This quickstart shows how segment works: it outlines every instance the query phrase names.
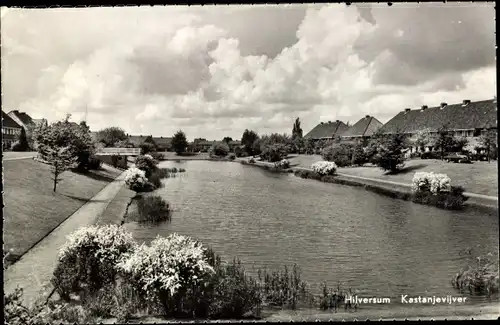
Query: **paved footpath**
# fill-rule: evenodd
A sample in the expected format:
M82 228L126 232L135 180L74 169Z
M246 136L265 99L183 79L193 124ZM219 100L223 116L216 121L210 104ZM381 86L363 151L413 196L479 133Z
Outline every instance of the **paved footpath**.
M1 158L5 161L14 160L28 159L33 158L37 156L37 152L3 152L3 157Z
M66 241L66 237L80 227L91 225L102 215L108 205L114 198L123 186L124 182L125 172L123 172L91 199L30 250L4 272L4 293L11 293L18 285L23 288L24 294L24 302L28 305L32 305L40 295L45 298L52 292L52 287L50 281L57 262L57 258L60 248Z

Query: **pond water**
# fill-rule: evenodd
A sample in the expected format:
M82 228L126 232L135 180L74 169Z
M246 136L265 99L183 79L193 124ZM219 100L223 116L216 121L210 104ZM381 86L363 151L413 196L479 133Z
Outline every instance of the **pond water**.
M498 257L498 215L473 210L459 211L447 211L390 198L358 188L303 179L287 174L274 174L256 167L229 162L185 161L181 162L162 162L160 167L183 167L187 171L174 178L164 180L166 186L156 192L173 205L174 211L172 222L156 226L140 225L136 223L125 224L137 240L148 242L158 235L167 236L174 232L193 237L212 247L227 260L237 255L250 272L261 267L272 269L296 263L300 266L302 278L308 282L312 291L318 294L323 281L334 287L340 280L342 286L355 288L360 296L392 297L394 301L400 301L400 295L458 295L449 281L466 263L459 253L469 247L481 247ZM475 298L471 301L484 302L484 298Z

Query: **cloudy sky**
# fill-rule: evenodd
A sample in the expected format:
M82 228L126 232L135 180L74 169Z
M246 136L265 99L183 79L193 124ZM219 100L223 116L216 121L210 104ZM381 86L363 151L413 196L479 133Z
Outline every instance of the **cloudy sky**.
M214 141L227 136L239 138L246 127L261 134L274 132L291 133L294 118L300 117L305 134L319 122L339 119L353 123L368 113L384 123L404 108L460 102L464 99L479 100L493 98L496 94L494 3L461 3L411 4L399 3L389 7L385 4L358 5L354 6L317 4L243 6L86 8L74 9L2 9L1 30L2 105L4 111L23 110L35 118L46 117L50 122L71 113L75 121L82 120L87 106L89 124L94 131L109 126L121 126L127 133L170 137L177 129L185 130L189 140L199 136Z

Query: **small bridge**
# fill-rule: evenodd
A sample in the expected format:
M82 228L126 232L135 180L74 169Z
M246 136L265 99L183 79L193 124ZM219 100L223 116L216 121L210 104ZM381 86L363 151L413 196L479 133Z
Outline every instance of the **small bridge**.
M141 149L139 148L100 148L102 149L98 149L95 155L98 156L136 156L140 155Z

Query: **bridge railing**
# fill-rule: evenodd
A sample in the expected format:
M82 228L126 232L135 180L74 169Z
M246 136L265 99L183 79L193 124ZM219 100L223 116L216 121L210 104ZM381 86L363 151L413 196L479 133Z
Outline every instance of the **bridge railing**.
M139 148L102 148L97 150L96 155L117 155L132 156L136 156L140 155L141 149Z

